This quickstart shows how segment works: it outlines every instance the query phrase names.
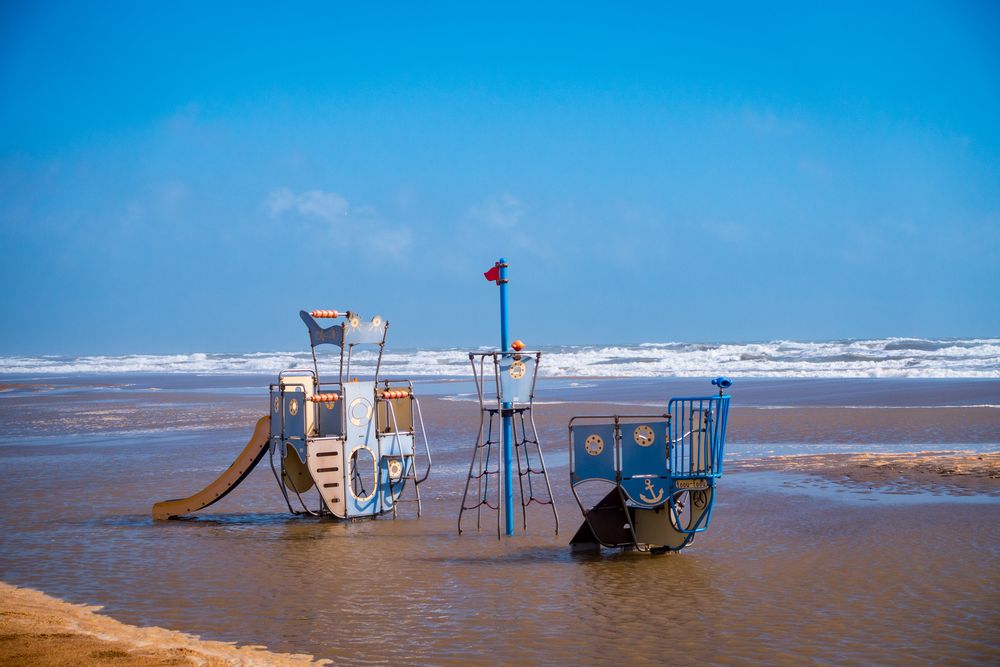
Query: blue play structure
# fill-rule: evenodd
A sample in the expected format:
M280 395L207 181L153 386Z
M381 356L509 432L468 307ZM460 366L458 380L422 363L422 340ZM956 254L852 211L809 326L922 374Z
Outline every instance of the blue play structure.
M569 421L570 472L572 489L585 520L570 542L575 550L596 549L602 547L632 549L657 553L680 550L692 542L696 534L707 529L711 518L717 480L721 477L730 396L723 392L733 384L731 380L719 377L711 382L720 389L718 395L674 398L669 401L666 414L575 416ZM594 506L587 510L580 493L602 487L612 487Z
M202 490L189 497L158 502L153 507L153 518L162 520L182 517L210 506L234 490L266 455L290 513L345 519L369 518L390 512L395 518L400 502L415 502L418 517L421 512L419 485L429 477L431 457L419 404L410 381L380 379L381 364L389 323L378 316L366 321L352 311L317 310L299 312L309 331L313 368L290 368L279 373L278 382L269 387L270 414L260 418L247 445L232 464ZM376 348L377 354L373 379L361 381L351 376L352 357L356 347ZM315 349L324 344L339 348L339 368L336 382L321 381ZM418 433L422 439L427 468L417 475ZM341 319L340 323L323 328L316 319ZM414 498L401 498L408 482L412 483ZM308 497L314 488L319 499L311 504Z
M392 511L394 515L407 481L413 482L418 517L421 509L418 485L429 475L431 460L419 404L409 380L380 380L381 362L389 323L378 316L364 322L357 313L332 311L299 312L309 330L314 368L283 370L277 384L270 387L270 412L271 465L288 506L292 513L327 514L346 519L374 516ZM378 349L373 380L351 379L352 355L356 348L366 346ZM321 382L315 349L322 344L339 347L339 373L336 382ZM427 459L425 472L418 476L416 470L417 423ZM312 510L302 495L315 486L322 503ZM316 321L317 317L344 317L343 322L324 328ZM280 463L280 472L274 461L276 453ZM298 509L292 506L292 495L297 501Z
M214 504L239 485L266 455L290 512L356 520L396 512L402 502L415 502L418 517L422 511L419 485L429 477L431 458L420 406L410 381L380 378L389 322L377 316L365 321L354 311L316 310L299 312L309 334L313 367L284 369L269 390L269 414L260 418L246 447L219 477L193 496L155 503L154 519L180 518ZM718 395L672 398L664 413L651 415L580 415L569 420L570 486L585 520L570 542L574 549L622 548L657 553L682 550L710 525L718 478L722 475L731 381L720 376L711 382L718 388ZM483 513L496 512L496 537L516 534L515 496L519 496L522 531L527 532L529 513L552 515L555 532L559 533L559 518L533 414L541 351L527 351L522 340L509 341L507 323L508 264L501 258L483 276L500 287L500 349L469 353L479 405L480 420L457 519L460 534L474 513L477 532L484 527ZM336 381L321 380L316 348L326 345L340 352ZM357 347L374 351L375 368L371 380L352 377L352 360ZM343 319L331 326L322 326L317 319ZM413 499L402 498L408 483L413 490ZM309 501L314 490L319 501ZM418 455L427 459L418 466Z

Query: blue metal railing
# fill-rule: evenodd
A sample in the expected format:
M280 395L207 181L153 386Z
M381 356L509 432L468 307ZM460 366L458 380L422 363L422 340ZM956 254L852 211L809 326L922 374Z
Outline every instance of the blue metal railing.
M683 397L671 399L668 405L669 420L669 446L670 474L672 478L719 478L722 473L726 430L730 395L703 397Z

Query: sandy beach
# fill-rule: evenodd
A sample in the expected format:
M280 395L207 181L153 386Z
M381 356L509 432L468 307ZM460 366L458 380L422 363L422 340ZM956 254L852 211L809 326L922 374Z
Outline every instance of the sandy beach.
M992 452L984 453L924 451L896 454L874 454L870 453L793 456L777 456L764 459L754 459L736 462L733 466L736 470L755 471L797 472L820 477L848 488L877 490L887 493L932 493L956 495L1000 495L1000 453Z
M651 398L686 390L686 383L608 380L577 388L553 383L536 411L561 521L556 535L551 515L532 508L526 533L499 542L489 528L458 535L455 522L478 411L453 385L427 384L422 404L434 451L434 471L422 491L424 514L347 525L289 516L266 463L211 510L182 521L152 522L151 503L195 491L233 460L264 406L258 378L130 377L96 381L58 377L26 386L12 379L0 403L0 471L4 472L1 561L6 662L62 665L106 659L111 664L282 664L324 659L351 664L558 664L661 663L667 645L675 662L800 664L805 659L834 664L992 663L1000 656L996 633L1000 611L1000 410L977 404L1000 383L748 382L732 412L726 469L711 527L682 553L659 557L606 551L600 556L572 554L566 543L582 519L567 484L566 420L577 413L649 413ZM844 398L861 395L871 407L861 408Z
M272 653L262 647L238 646L222 642L203 640L195 636L155 627L140 628L122 623L99 613L100 607L70 604L31 589L15 587L0 581L0 663L7 665L117 665L140 666L167 665L203 665L212 666L233 665L260 666L271 665L293 667L326 664L306 656Z

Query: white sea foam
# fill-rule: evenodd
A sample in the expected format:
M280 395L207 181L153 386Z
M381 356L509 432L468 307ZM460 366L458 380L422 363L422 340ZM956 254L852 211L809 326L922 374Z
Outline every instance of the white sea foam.
M719 374L749 377L872 378L1000 378L1000 338L958 339L888 338L815 342L786 340L744 343L647 343L632 345L544 347L540 374L552 377L701 377ZM182 355L20 356L0 356L0 373L26 375L49 374L184 373L215 374L275 374L284 368L312 366L309 352L258 352L243 354L199 353ZM382 361L382 376L467 376L472 373L467 350L450 348L431 350L389 349ZM374 371L375 353L369 350L354 353L350 375L366 375ZM320 371L337 373L338 358L333 355L320 356Z

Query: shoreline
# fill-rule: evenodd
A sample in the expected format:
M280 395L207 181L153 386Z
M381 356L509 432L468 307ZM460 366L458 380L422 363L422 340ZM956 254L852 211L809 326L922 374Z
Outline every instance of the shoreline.
M99 613L102 607L70 603L37 590L0 582L0 664L62 665L68 664L109 665L229 665L303 667L329 664L330 660L320 660L308 655L270 652L265 647L253 645L238 646L232 643L203 639L197 636L158 627L141 627L127 624Z

